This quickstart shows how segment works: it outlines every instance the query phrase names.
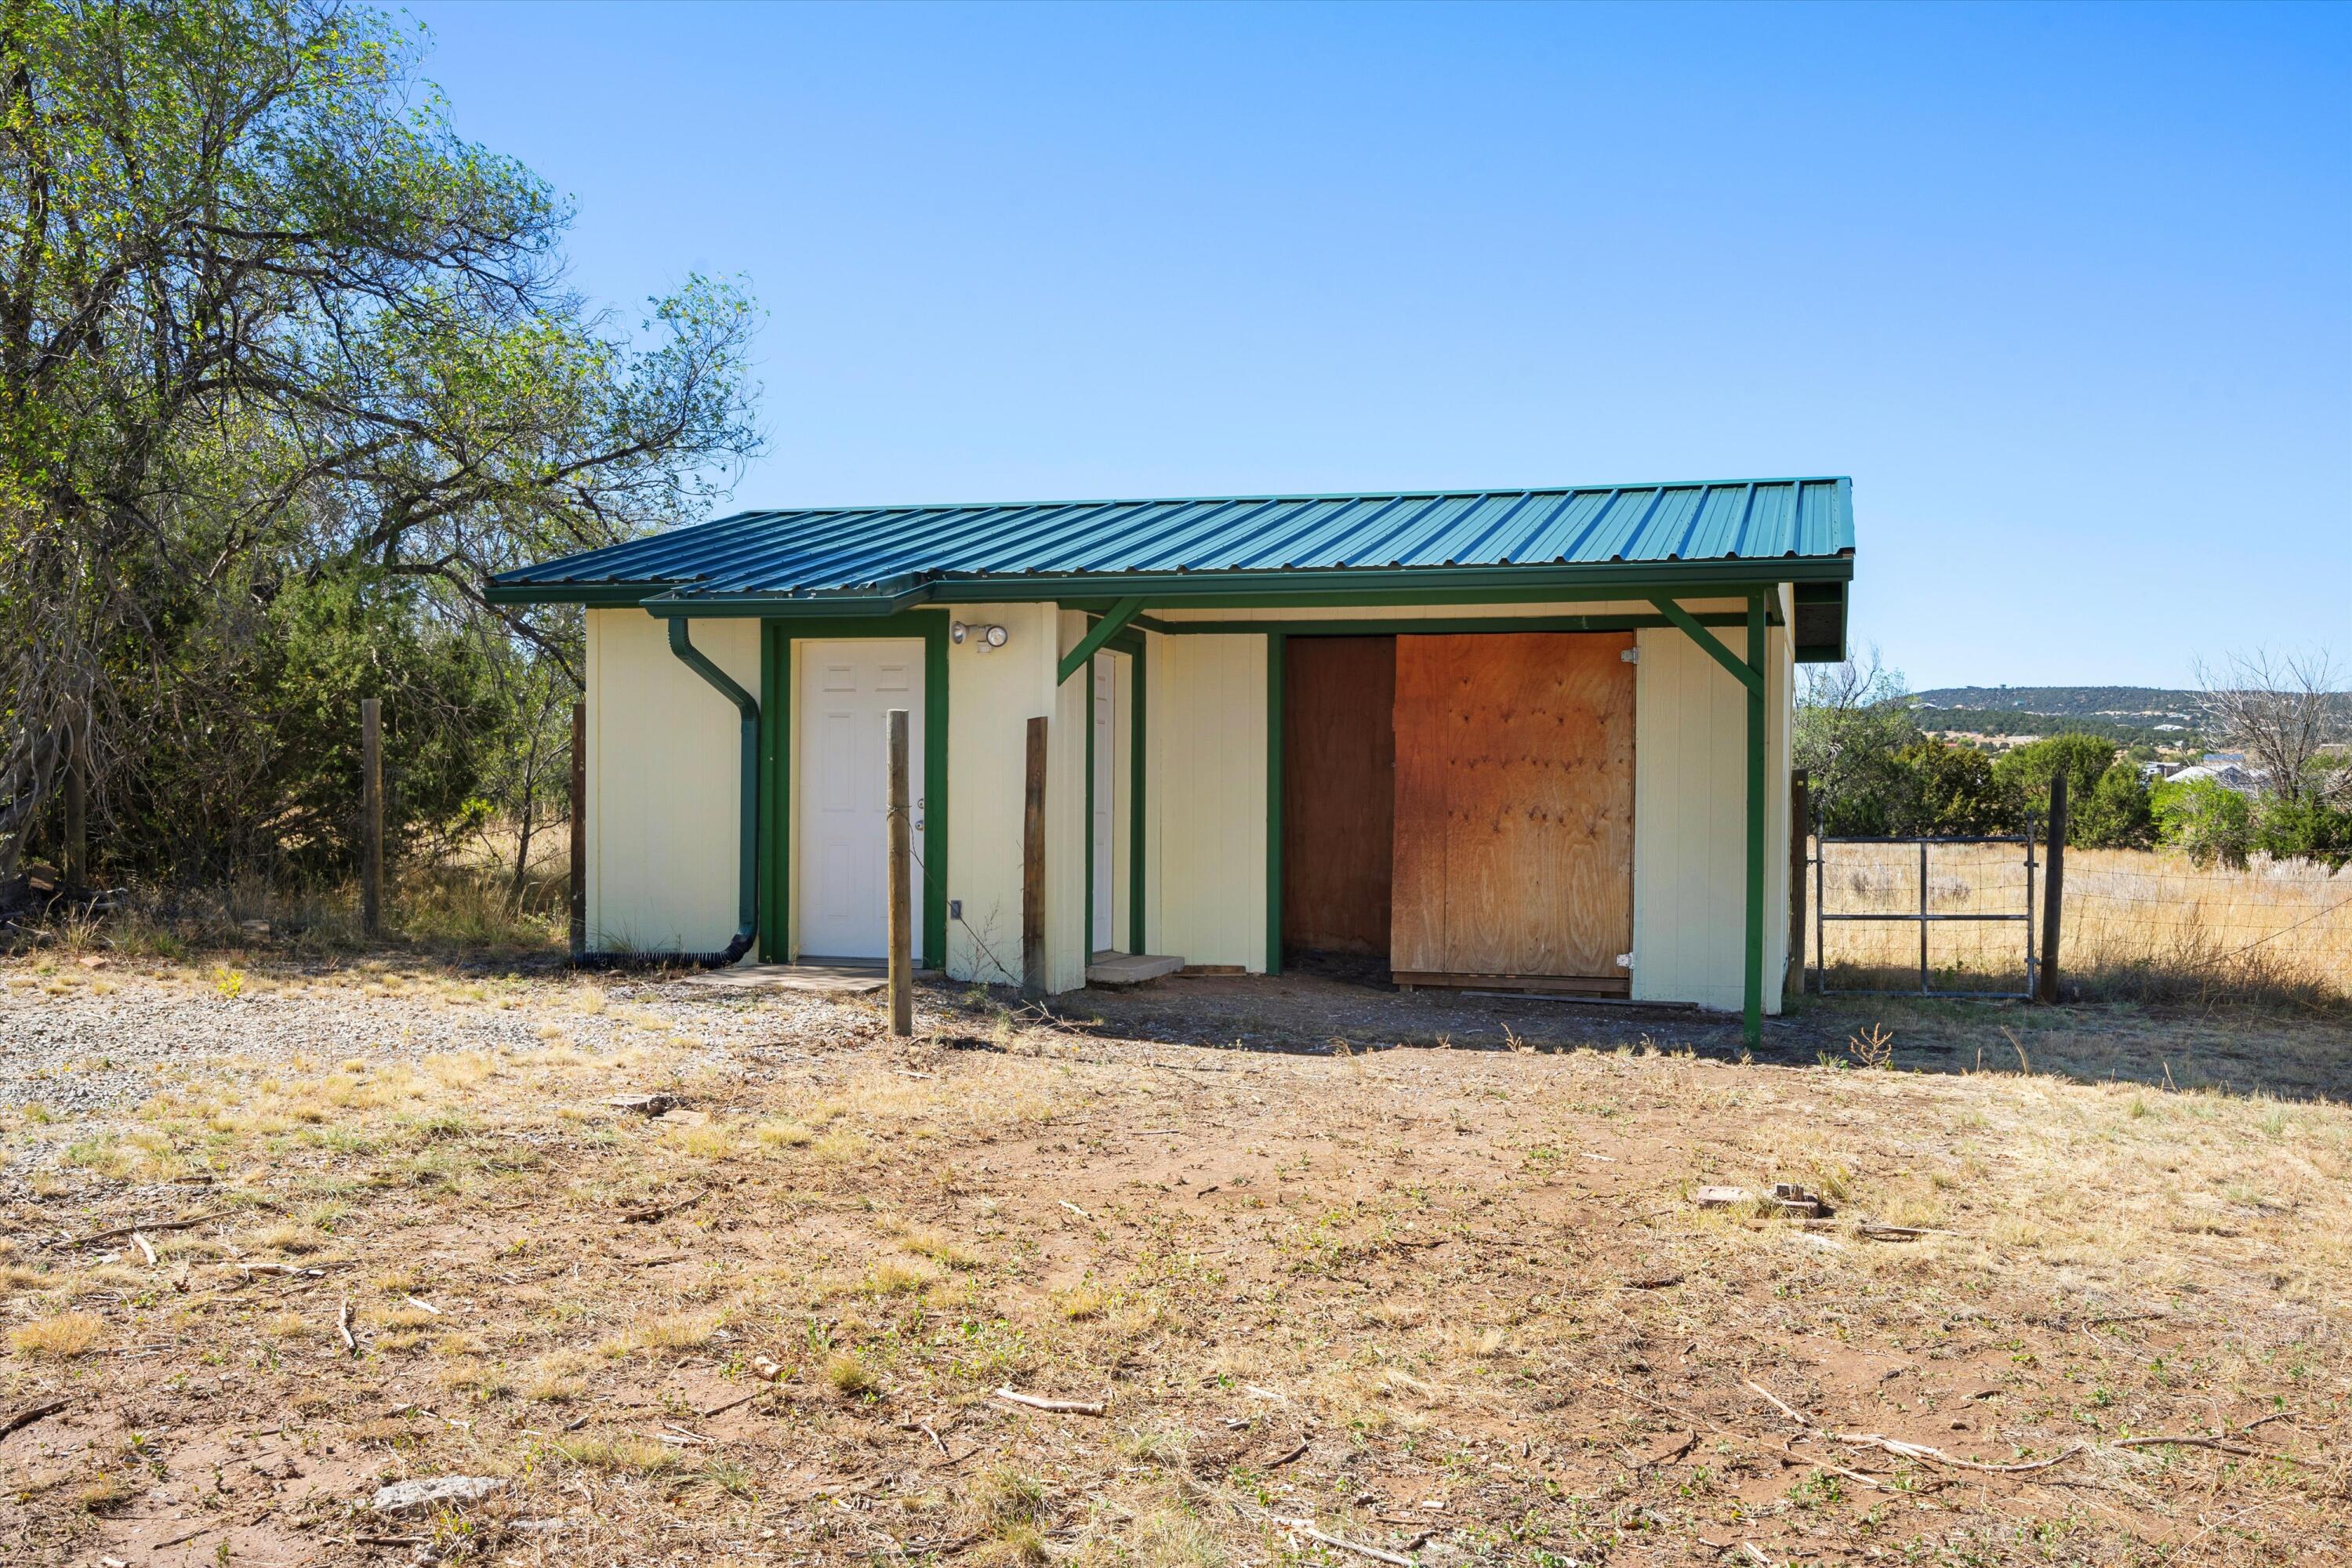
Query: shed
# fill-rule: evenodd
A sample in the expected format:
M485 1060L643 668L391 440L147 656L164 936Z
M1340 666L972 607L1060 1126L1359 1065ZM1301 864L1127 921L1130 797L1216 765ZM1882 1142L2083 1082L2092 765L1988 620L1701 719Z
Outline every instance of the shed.
M586 940L591 951L748 954L773 963L880 958L886 946L883 713L909 709L916 758L918 959L960 982L1021 980L1026 723L1047 721L1044 985L1066 992L1120 953L1269 975L1302 951L1351 952L1406 984L1541 990L1743 1010L1750 1037L1780 1005L1788 946L1790 746L1794 663L1843 658L1853 543L1850 479L1832 477L1491 490L749 511L502 574L488 589L497 603L576 602L587 611Z

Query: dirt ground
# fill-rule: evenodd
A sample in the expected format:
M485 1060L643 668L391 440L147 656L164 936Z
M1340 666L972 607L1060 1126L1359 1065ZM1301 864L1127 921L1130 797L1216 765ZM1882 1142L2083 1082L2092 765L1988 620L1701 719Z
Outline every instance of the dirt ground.
M2289 1563L2346 1556L2352 1144L2343 1028L2326 1020L1846 1001L1801 1009L1746 1058L1734 1023L1700 1015L1387 993L1333 975L1173 982L1024 1010L986 994L926 989L913 1041L891 1041L868 1005L727 995L663 979L466 972L398 959L331 967L79 964L68 958L0 964L0 1056L54 1056L1 1083L0 1205L10 1217L0 1276L0 1558L29 1563ZM1834 1211L1812 1221L1695 1202L1700 1185L1809 1186ZM368 1506L388 1482L484 1477L486 1496L394 1514ZM1855 1065L1874 1026L1892 1035L1890 1066ZM607 1102L647 1092L676 1101L660 1116Z

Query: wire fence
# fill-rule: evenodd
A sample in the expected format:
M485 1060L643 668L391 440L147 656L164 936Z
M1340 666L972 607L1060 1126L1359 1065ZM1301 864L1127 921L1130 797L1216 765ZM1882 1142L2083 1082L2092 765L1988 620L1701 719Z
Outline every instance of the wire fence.
M2336 1007L2352 1001L2352 866L2336 872L2312 862L2255 860L2245 868L2198 865L2173 852L2069 849L2065 857L2059 969L2063 994L2088 999L2273 1001ZM2045 869L2038 854L2029 884L2022 845L1937 844L1927 860L1926 908L1938 915L2041 914ZM1808 921L1807 958L1832 989L1918 989L1921 924ZM2030 982L2025 922L1959 919L1927 922L1927 964L1934 990L1953 992L2023 991ZM1921 909L1921 857L1916 844L1859 844L1814 842L1823 910L1904 914Z

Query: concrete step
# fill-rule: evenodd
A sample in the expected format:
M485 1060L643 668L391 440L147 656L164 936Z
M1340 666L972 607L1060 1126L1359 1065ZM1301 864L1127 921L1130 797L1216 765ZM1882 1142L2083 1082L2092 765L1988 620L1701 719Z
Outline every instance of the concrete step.
M1184 968L1186 961L1181 956L1120 953L1114 952L1101 952L1091 956L1087 972L1088 984L1118 987L1139 985L1179 972Z

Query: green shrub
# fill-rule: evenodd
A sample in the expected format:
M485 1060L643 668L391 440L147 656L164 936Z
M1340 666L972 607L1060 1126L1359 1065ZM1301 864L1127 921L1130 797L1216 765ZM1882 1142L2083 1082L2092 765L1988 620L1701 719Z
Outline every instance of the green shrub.
M2151 790L2151 811L2159 843L2186 851L2193 862L2201 867L2217 863L2232 868L2242 868L2253 845L2253 807L2250 798L2209 778L2179 782L2161 781Z
M2307 858L2338 869L2352 859L2352 809L2336 806L2313 794L2291 801L2266 795L2254 810L2253 847L2275 858Z
M2070 800L2069 845L2095 848L2143 848L2151 847L2157 837L2149 787L2135 763L2118 758L2100 776L2089 794Z

